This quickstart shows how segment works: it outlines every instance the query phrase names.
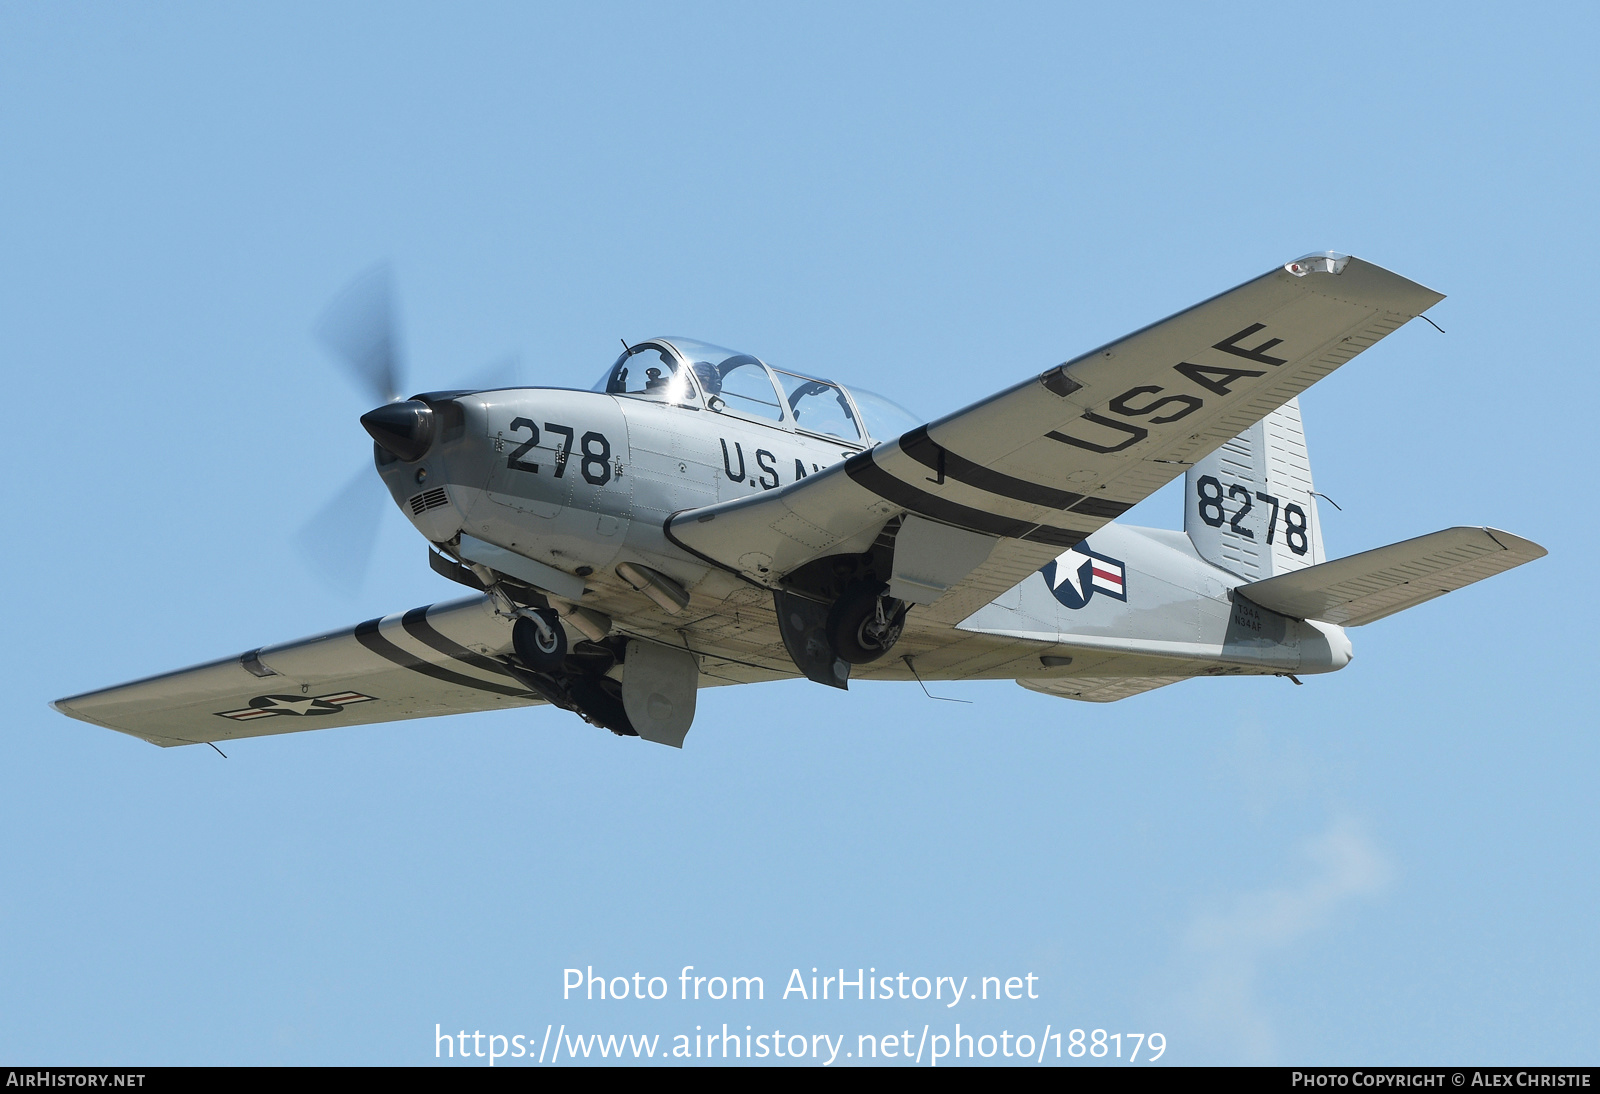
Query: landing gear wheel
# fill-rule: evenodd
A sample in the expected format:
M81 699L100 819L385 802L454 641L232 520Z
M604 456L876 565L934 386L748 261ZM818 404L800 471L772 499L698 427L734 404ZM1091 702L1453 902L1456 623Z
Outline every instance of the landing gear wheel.
M538 622L525 616L517 619L513 629L513 645L518 658L527 669L537 672L553 672L560 666L567 653L567 641L557 613L547 608L536 611L545 627L541 628Z
M835 604L829 615L827 627L828 636L838 656L849 664L866 664L881 658L896 644L903 630L907 611L906 603L886 596L888 586L880 582L862 582L850 586Z

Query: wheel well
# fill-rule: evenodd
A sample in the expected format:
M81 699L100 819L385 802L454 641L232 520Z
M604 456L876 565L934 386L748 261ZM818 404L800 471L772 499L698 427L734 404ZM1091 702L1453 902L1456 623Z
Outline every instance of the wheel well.
M895 537L901 524L901 518L897 517L887 523L872 546L866 552L825 556L812 561L786 575L781 582L789 590L831 605L850 587L861 581L887 583L892 575Z

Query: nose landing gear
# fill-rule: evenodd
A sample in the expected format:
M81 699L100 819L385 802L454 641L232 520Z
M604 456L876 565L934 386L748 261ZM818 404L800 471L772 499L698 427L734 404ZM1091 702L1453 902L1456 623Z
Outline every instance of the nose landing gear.
M513 645L520 662L531 671L549 673L558 669L567 653L567 640L558 615L553 609L525 609L513 626Z

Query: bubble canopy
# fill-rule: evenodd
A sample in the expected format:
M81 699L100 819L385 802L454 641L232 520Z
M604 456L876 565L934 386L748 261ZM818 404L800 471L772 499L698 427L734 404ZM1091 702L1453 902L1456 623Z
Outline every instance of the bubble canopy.
M883 396L857 388L847 389L830 381L772 366L752 355L690 338L656 338L629 346L591 389L597 392L696 407L862 445L895 438L923 423L921 418Z

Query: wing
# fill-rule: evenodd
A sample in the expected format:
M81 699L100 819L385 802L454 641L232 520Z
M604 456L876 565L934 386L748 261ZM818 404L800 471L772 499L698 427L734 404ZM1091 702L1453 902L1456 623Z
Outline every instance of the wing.
M475 597L372 620L349 629L251 651L235 657L56 701L51 705L64 714L167 746L528 705L543 701L510 673L499 658L511 645L511 624L495 614L486 597Z
M1303 258L806 479L758 496L674 514L666 523L667 536L697 556L769 587L815 558L869 550L881 534L916 528L916 550L896 550L896 596L922 604L918 621L954 624L1165 484L1200 458L1441 299L1442 295L1359 259L1329 254Z
M1367 624L1541 557L1548 553L1540 545L1497 529L1456 527L1238 587L1236 591L1258 604L1287 616L1320 620L1346 626Z
M1023 688L1043 694L1093 703L1109 703L1196 677L1218 674L1215 662L1187 658L1083 649L1074 651L1070 673L1059 668L1016 680ZM1235 668L1226 675L1242 674Z

